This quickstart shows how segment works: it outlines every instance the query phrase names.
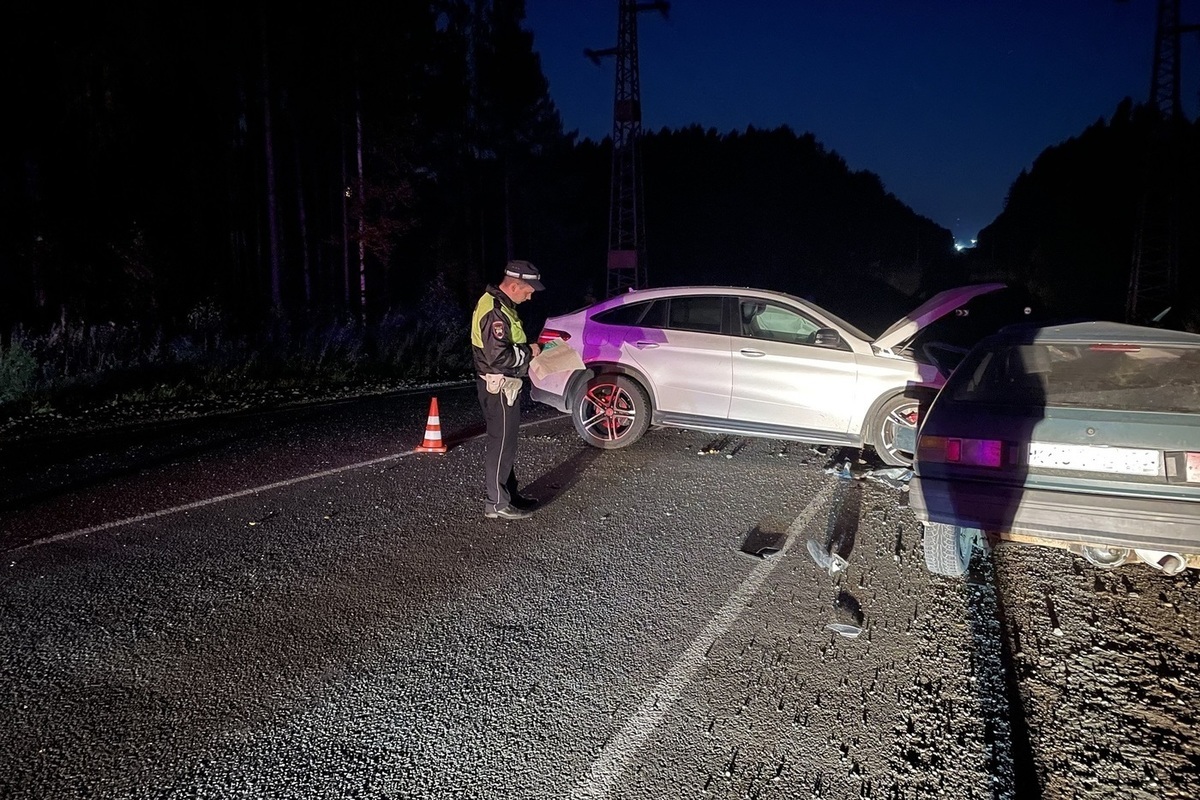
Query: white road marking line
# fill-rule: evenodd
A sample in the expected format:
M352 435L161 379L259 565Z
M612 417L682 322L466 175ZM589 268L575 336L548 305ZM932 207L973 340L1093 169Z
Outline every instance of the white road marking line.
M74 530L37 539L3 552L14 553L35 547L71 539L126 525L134 524L234 499L289 486L418 454L414 449L400 453L396 453L357 463L330 469L202 500ZM522 428L560 419L560 416L521 424ZM464 442L482 438L487 433L480 433L462 440Z
M713 643L727 632L743 613L765 580L782 560L816 513L828 503L835 487L833 483L816 496L788 528L786 541L778 553L763 560L740 585L617 734L607 743L599 756L593 763L586 778L572 790L571 799L607 797L646 740L659 724L669 708L674 705L686 684L691 681Z

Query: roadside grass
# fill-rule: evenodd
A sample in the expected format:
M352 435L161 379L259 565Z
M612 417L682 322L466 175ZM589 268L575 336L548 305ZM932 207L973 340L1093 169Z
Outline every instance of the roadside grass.
M189 315L183 330L173 333L136 324L92 323L62 319L39 333L18 325L0 348L0 437L12 439L35 433L99 428L386 391L409 386L469 378L472 371L466 312L445 304L431 304L414 313L391 311L368 325L348 318L311 319L298 323L272 319L253 331L237 331L212 306L199 306Z

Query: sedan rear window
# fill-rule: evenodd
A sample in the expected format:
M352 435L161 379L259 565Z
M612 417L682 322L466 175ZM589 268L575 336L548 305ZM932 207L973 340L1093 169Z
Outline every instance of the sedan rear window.
M1003 345L982 349L960 366L948 388L954 400L1012 406L1047 406L1185 413L1200 413L1200 349L1167 345L1087 344L1032 343Z

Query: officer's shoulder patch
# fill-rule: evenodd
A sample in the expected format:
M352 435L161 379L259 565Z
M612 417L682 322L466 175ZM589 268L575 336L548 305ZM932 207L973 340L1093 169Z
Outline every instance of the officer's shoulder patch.
M503 341L506 337L506 327L505 323L499 320L497 320L492 322L491 331L492 329L492 335L495 339Z

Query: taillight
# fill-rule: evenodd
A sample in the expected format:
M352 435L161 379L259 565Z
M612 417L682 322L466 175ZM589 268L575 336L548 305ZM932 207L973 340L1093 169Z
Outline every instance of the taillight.
M552 329L544 329L538 337L537 344L543 345L551 341L559 340L568 341L572 338L570 332Z
M1167 481L1173 483L1193 483L1200 484L1200 452L1164 452L1164 459Z
M928 463L946 463L998 468L1003 465L1003 442L999 440L989 440L925 435L919 436L917 458Z

